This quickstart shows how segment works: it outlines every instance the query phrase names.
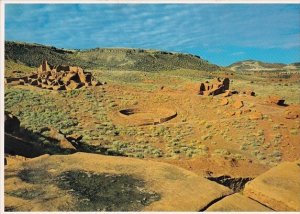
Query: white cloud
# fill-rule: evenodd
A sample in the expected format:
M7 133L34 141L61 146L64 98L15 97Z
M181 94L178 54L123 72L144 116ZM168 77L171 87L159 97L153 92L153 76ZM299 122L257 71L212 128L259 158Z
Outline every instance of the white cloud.
M7 38L45 43L55 41L62 44L66 41L73 44L67 45L86 45L94 41L94 46L128 46L170 49L181 49L185 47L194 48L221 49L227 45L258 48L281 48L285 49L300 47L300 26L299 22L300 18L299 7L295 8L290 6L270 5L177 5L90 5L83 4L79 5L52 5L38 5L31 8L27 5L8 6L6 16L6 34Z

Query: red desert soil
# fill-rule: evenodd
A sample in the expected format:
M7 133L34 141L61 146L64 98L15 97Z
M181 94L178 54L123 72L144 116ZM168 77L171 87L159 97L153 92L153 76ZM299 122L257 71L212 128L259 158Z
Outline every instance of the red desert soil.
M281 133L283 136L279 149L282 153L282 161L293 161L300 158L300 146L299 141L300 137L299 133L295 135L291 134L289 130L298 126L300 118L292 120L285 118L286 111L299 109L300 105L284 106L280 106L267 103L265 97L244 95L234 95L228 98L229 104L225 106L220 105L222 98L222 94L214 97L208 97L197 95L198 84L191 84L178 90L167 89L157 90L153 93L146 93L131 87L122 88L111 84L106 87L107 93L113 96L120 93L129 94L135 97L140 102L134 107L143 109L164 107L172 109L178 113L178 117L158 126L165 126L172 127L181 124L190 124L193 128L193 132L190 133L191 139L200 138L203 133L209 133L210 130L198 123L203 120L212 124L220 132L229 127L228 135L234 140L247 133L242 133L243 127L235 128L228 125L227 121L236 121L246 126L254 121L256 125L256 130L264 130L265 144L270 141L274 134ZM155 160L173 164L202 175L212 171L215 175L228 174L233 176L250 177L255 177L271 167L260 163L249 156L244 160L238 160L231 158L218 157L211 155L207 157L184 158L176 159L166 159L160 158ZM211 148L215 147L219 148L236 149L244 142L225 142L218 136L214 136L214 140L217 141L217 146L209 145L209 142L203 142ZM115 124L121 124L125 126L123 118L118 116L115 111L111 111L110 116ZM233 107L235 100L242 100L244 105L240 110ZM249 119L255 113L264 115L269 119ZM275 124L284 127L277 130L271 129ZM156 145L165 148L163 144ZM229 116L233 113L237 115ZM182 121L183 117L186 120Z
M223 105L224 93L216 96L206 96L198 95L200 82L184 81L180 80L176 77L165 77L153 81L149 78L144 85L132 84L126 84L118 82L108 82L108 84L87 89L93 94L95 102L104 106L106 110L108 119L115 125L125 131L129 128L137 133L141 132L145 134L139 136L131 135L126 132L113 137L109 141L93 139L86 143L93 145L109 145L114 140L134 142L138 145L141 139L149 142L152 147L160 149L163 153L162 157L151 157L145 156L144 158L176 165L201 175L227 175L241 177L255 177L283 161L294 161L300 158L300 119L298 111L300 104L288 104L288 106L281 106L269 103L267 95L261 94L254 96L240 93L226 97L228 104ZM70 115L77 118L83 130L95 130L95 126L103 122L95 117L96 113L88 111L94 104L85 101L83 95L73 98L67 98L60 96L58 91L51 91L48 97L55 97L58 106L70 110ZM177 116L168 121L155 125L135 126L133 121L129 121L120 115L119 110L132 108L144 110L153 109L166 109L177 112ZM30 86L11 86L16 88L33 90L39 93L42 89ZM154 130L167 129L169 133L160 133L156 136L151 134ZM243 105L236 109L233 104L242 101ZM199 153L190 152L185 150L194 147ZM238 81L236 78L230 88L236 88ZM288 120L289 111L296 116ZM71 111L76 106L80 106L78 111ZM115 106L109 107L111 101ZM181 138L178 144L176 138ZM161 118L160 112L156 113ZM152 111L150 116L154 117Z

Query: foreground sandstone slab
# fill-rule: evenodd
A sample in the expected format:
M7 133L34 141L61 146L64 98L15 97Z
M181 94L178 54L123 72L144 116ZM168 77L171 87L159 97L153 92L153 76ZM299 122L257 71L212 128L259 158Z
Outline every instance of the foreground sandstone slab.
M259 176L250 182L246 184L244 191L245 195L277 211L300 211L300 160L294 162L286 162L279 165L273 168Z
M76 185L83 185L86 191L95 181L88 183L83 183L80 179L86 179L95 175L100 176L116 175L110 182L117 184L118 180L116 176L130 176L135 179L139 179L145 183L145 188L137 187L142 193L146 193L151 196L157 196L151 203L141 202L143 206L139 206L139 210L156 211L198 211L204 208L213 201L224 196L232 193L230 189L215 183L186 170L168 164L150 161L131 158L106 156L94 154L82 153L77 153L70 155L56 155L50 156L46 155L23 162L19 164L9 166L5 171L5 208L17 211L76 211L76 205L83 203L90 203L96 197L106 188L94 188L92 198L78 198L76 194ZM64 189L62 184L56 185L60 178L62 182L68 182L67 186L75 182L73 189ZM76 180L68 180L70 177L70 171L75 172L80 172ZM122 192L116 189L117 193L109 191L109 193L119 195L113 199L118 198L122 199ZM126 185L124 191L132 191ZM87 177L81 172L87 172ZM133 200L128 203L137 203ZM87 210L83 206L81 210Z
M264 206L259 203L244 196L241 194L237 193L226 197L209 207L206 211L231 211L235 212L250 211L272 211L272 210Z

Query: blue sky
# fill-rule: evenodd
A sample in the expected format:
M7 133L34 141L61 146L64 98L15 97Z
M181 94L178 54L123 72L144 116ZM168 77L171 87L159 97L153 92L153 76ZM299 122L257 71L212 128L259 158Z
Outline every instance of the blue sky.
M100 4L6 4L5 11L5 39L50 45L56 47L82 49L101 47L126 47L164 50L189 53L197 55L219 65L228 65L239 60L254 59L269 62L277 62L288 63L300 61L300 4L226 4Z

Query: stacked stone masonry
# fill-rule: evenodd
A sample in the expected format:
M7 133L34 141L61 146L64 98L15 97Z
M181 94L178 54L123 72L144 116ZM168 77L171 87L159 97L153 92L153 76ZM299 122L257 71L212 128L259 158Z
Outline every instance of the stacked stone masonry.
M200 86L199 94L201 95L205 95L207 96L212 95L214 96L223 93L227 90L229 90L229 85L230 83L229 78L226 78L222 80L219 78L215 78L211 83L207 81L205 83L201 83Z
M101 83L95 80L90 72L85 72L82 68L75 66L69 66L59 65L53 66L49 64L45 59L42 64L41 64L36 72L29 76L24 77L20 78L7 78L5 83L13 83L23 85L27 84L51 90L70 90L77 89L83 86L96 86L101 85L106 83Z

